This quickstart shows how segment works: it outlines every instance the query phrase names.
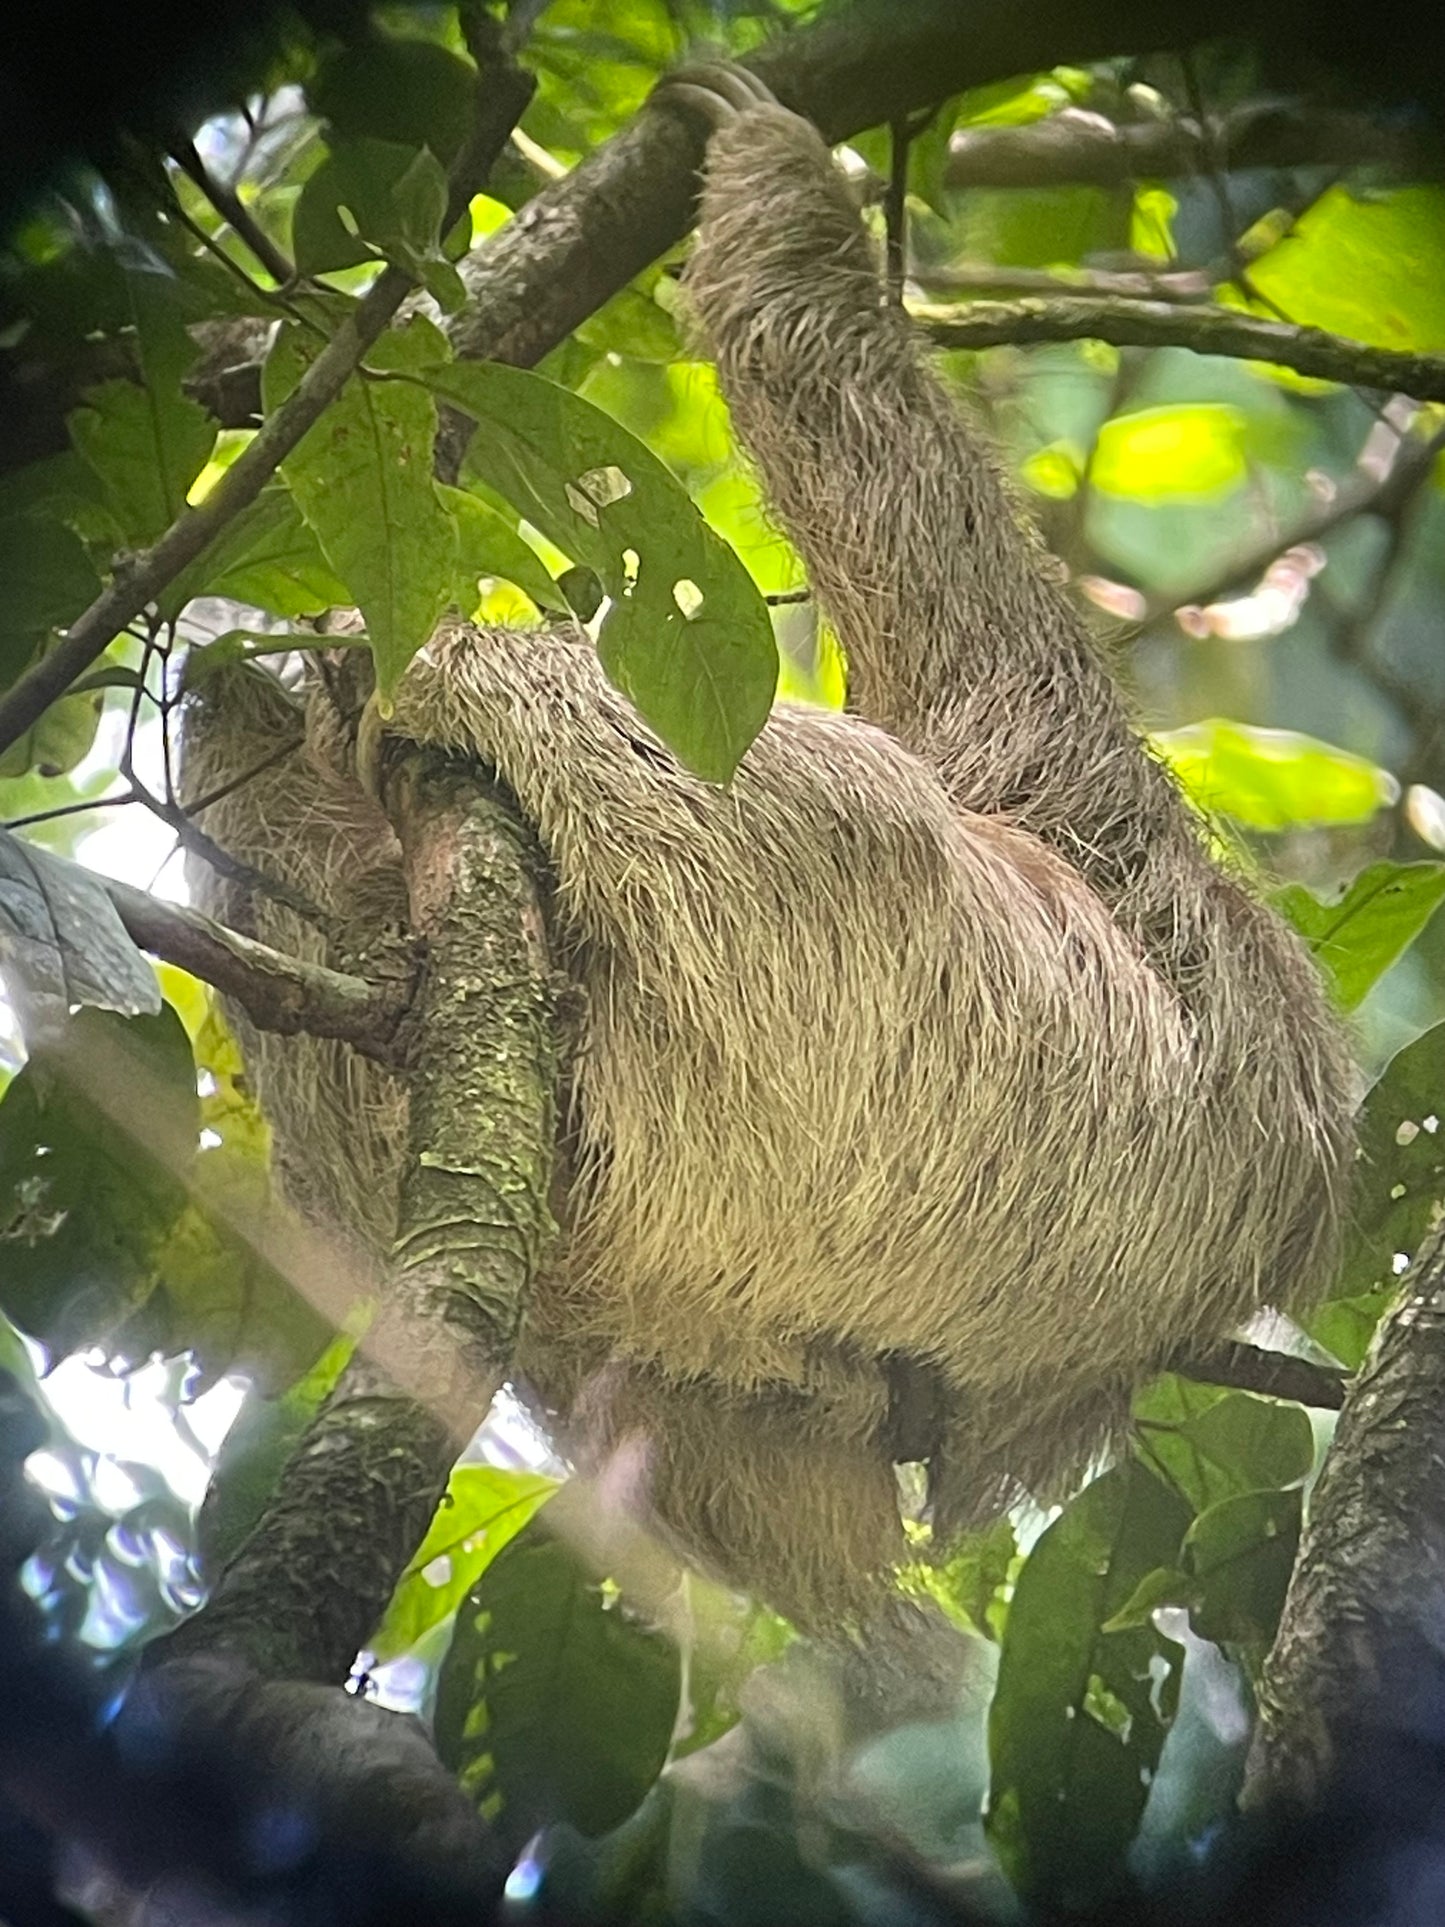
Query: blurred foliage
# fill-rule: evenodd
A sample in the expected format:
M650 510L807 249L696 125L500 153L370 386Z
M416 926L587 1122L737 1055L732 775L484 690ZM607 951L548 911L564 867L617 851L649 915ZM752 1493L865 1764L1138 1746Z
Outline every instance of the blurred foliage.
M448 606L492 620L595 619L605 665L660 735L695 769L726 779L777 694L839 705L844 662L737 448L712 370L688 349L672 260L653 268L585 321L537 374L454 362L443 325L461 296L454 260L627 122L659 75L703 36L738 53L811 10L777 0L552 0L530 35L539 91L470 220L444 234L445 168L468 128L476 73L453 9L388 7L364 44L297 36L276 55L265 92L197 130L197 153L255 226L239 234L188 174L158 151L108 182L80 169L32 207L0 263L1 355L68 400L65 439L0 477L0 688L11 684L246 443L183 386L223 324L275 323L261 390L272 410L347 318L382 261L406 267L435 304L391 329L258 499L169 588L92 684L56 707L0 765L0 807L43 850L83 854L85 816L50 815L114 789L118 718L167 737L180 685L335 606L358 605L386 689ZM1062 561L1092 602L1154 742L1235 860L1269 878L1354 1022L1374 1083L1362 1117L1360 1193L1344 1268L1284 1341L1355 1367L1401 1272L1445 1202L1445 928L1431 922L1445 884L1445 493L1439 463L1404 492L1388 486L1404 445L1440 432L1441 413L1244 363L1086 343L947 358ZM935 1730L907 1729L871 1760L899 1833L984 1868L983 1791L992 1850L1024 1892L1051 1906L1102 1903L1150 1856L1189 1855L1230 1810L1239 1750L1209 1709L1246 1692L1276 1624L1320 1430L1301 1407L1166 1376L1139 1395L1130 1448L1058 1511L1015 1514L931 1565L925 1532L908 1582L997 1658L998 1686ZM208 1556L223 1557L259 1517L292 1444L334 1382L364 1316L337 1338L267 1259L266 1128L209 992L168 970L157 1015L98 905L23 854L0 870L0 954L47 958L63 1022L0 1096L0 1307L52 1352L101 1345L118 1361L174 1353L174 1406L230 1370L258 1385L222 1459L203 1526ZM464 1463L372 1641L377 1662L425 1671L446 1756L517 1844L551 1820L555 1878L633 1918L692 1895L711 1918L742 1917L749 1882L783 1917L884 1918L865 1850L833 1823L814 1865L800 1865L787 1789L763 1782L701 1817L682 1763L738 1725L751 1672L789 1650L792 1629L764 1608L689 1580L686 1610L662 1634L546 1531L550 1475ZM907 145L910 267L1199 272L1221 302L1419 353L1445 349L1445 189L1320 165L1158 181L960 190L947 181L951 136L1091 114L1140 123L1190 108L1166 60L1026 75L943 104ZM190 1518L142 1466L111 1479L57 1427L37 1466L56 1518L28 1581L62 1626L124 1650L195 1599ZM457 403L482 426L455 488L431 479L439 403ZM1220 112L1252 99L1248 62L1204 56L1198 82ZM894 163L887 129L851 144L874 189ZM0 1323L0 1363L27 1372L30 1354ZM265 243L310 277L278 288Z

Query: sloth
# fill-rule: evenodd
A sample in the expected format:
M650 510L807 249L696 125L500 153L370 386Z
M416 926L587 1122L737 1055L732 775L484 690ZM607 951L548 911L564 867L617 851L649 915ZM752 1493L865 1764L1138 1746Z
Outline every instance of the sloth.
M565 1096L569 1181L559 1249L535 1283L515 1366L578 1462L594 1465L633 1442L645 1518L704 1568L813 1628L862 1623L906 1556L889 1407L900 1359L937 1386L930 1504L938 1544L1026 1492L1057 1492L1118 1432L1139 1382L1253 1314L1326 1286L1351 1148L1349 1057L1312 962L1143 745L1060 570L1023 522L990 454L883 290L871 237L820 135L741 70L716 67L664 82L664 104L706 117L712 130L686 295L747 449L847 656L847 711L780 702L726 789L683 769L603 675L587 634L566 625L525 633L449 620L403 678L389 729L495 771L540 839L551 874L556 958L578 987L581 1033ZM236 1016L285 1193L307 1218L384 1256L394 1235L407 1103L405 1080L335 1042L260 1036ZM306 703L305 749L214 803L204 826L229 852L284 876L342 918L405 917L398 844L345 749L334 703L318 679ZM196 795L259 764L297 721L297 697L252 665L201 686L186 722L187 785ZM324 957L323 941L289 911L201 868L196 893L211 912L295 954Z

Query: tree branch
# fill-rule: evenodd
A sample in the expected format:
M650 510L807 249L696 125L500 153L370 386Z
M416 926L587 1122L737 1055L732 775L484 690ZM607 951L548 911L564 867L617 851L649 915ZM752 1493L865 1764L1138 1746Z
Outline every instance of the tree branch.
M1079 184L1111 186L1140 178L1166 178L1202 172L1210 159L1232 170L1251 168L1339 167L1369 162L1389 162L1406 167L1422 159L1421 145L1398 127L1364 115L1280 102L1247 105L1204 126L1187 116L1121 125L1086 110L1070 109L1025 126L964 129L953 136L945 179L951 187L997 188Z
M1307 1527L1259 1697L1260 1719L1249 1769L1249 1797L1281 1794L1308 1803L1373 1732L1413 1725L1412 1700L1438 1683L1445 1640L1445 1355L1445 1243L1438 1235L1413 1266L1404 1296L1381 1323L1369 1358L1350 1388L1328 1459L1313 1494Z
M1012 297L1125 299L1192 304L1211 301L1218 278L1202 268L1149 271L1084 269L1057 272L1041 269L996 266L986 263L966 263L910 273L909 284L927 295L944 295Z
M375 982L286 955L227 928L189 907L167 903L123 883L97 877L133 941L142 949L187 971L237 1001L257 1028L284 1035L302 1034L340 1039L382 1062L395 1057L398 1026L412 994L414 971L399 972L395 982Z
M1223 307L1075 295L1065 283L1056 298L974 303L960 313L934 307L915 307L911 312L932 341L941 348L974 350L1000 345L1098 339L1121 347L1182 347L1201 354L1260 360L1286 366L1300 374L1356 387L1406 394L1423 401L1445 401L1445 357L1379 348L1318 329L1258 318Z
M1183 1358L1170 1366L1178 1375L1208 1384L1222 1385L1275 1398L1292 1400L1322 1410L1339 1410L1345 1400L1346 1376L1342 1371L1315 1364L1309 1360L1266 1350L1249 1343L1227 1342L1193 1358Z

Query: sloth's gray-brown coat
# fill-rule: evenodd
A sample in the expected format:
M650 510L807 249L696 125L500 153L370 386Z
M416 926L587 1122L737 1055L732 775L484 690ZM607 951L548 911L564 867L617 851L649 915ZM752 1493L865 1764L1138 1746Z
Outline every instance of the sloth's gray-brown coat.
M541 835L556 877L559 944L587 1004L573 1084L574 1174L565 1252L537 1289L520 1365L557 1405L575 1404L584 1450L643 1438L655 1515L715 1566L804 1618L854 1610L902 1548L883 1426L890 1352L933 1362L946 1384L949 1415L937 1470L943 1516L977 1518L1018 1488L1077 1470L1122 1412L1128 1389L1175 1352L1326 1281L1349 1142L1350 1074L1314 969L1282 922L1218 866L1170 778L1142 749L1076 612L898 312L882 304L872 249L819 137L791 114L765 105L714 136L690 294L736 419L848 653L853 714L780 704L725 792L678 769L604 680L585 636L447 628L404 680L394 727L494 764ZM311 1215L387 1246L403 1139L404 1089L341 1045L245 1036L291 1195ZM210 833L343 910L401 902L391 831L329 747L330 716L314 696L310 755L235 792L207 816ZM264 756L288 696L254 676L226 679L191 719L189 781L198 790ZM248 912L272 943L314 952L314 937L272 904ZM245 917L234 890L209 884L214 908Z

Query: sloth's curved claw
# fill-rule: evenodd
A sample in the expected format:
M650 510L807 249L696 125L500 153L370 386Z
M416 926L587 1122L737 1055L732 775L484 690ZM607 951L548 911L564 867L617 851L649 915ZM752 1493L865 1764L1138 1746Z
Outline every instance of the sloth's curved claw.
M362 787L375 802L381 803L381 754L385 725L375 691L367 697L358 722L355 747L356 776Z
M779 105L767 85L748 69L729 61L694 62L665 74L653 89L653 98L668 104L675 103L697 114L714 132L748 112Z

